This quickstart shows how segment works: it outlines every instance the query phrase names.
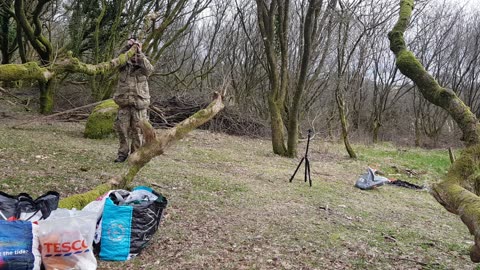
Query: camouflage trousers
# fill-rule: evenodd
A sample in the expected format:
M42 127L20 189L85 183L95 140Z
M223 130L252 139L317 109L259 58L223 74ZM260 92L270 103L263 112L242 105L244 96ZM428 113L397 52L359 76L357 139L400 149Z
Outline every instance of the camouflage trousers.
M138 148L142 146L144 142L142 132L138 125L140 121L145 119L148 121L147 109L139 110L132 106L128 106L126 107L120 107L116 118L114 127L118 135L120 144L118 152L118 157L127 157L131 153L135 152Z

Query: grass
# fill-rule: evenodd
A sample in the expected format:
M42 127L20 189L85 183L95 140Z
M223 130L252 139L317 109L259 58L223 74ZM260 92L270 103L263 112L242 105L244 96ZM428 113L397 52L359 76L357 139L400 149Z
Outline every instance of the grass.
M438 150L438 149L426 151L422 149L408 148L397 148L389 143L378 144L380 145L368 146L360 145L356 147L359 154L359 159L366 162L380 165L380 170L389 173L394 173L395 171L391 166L397 166L414 170L422 174L426 174L425 180L429 180L433 181L440 178L448 169L450 162L448 154L448 150Z
M140 256L128 262L99 262L100 269L480 269L468 259L468 249L474 240L457 216L448 213L426 192L390 186L383 186L373 191L362 191L352 186L368 165L378 168L394 177L420 184L428 184L439 179L449 166L447 151L406 148L399 149L389 144L372 146L354 145L360 159L352 160L347 158L342 145L318 140L312 141L310 156L313 187L303 182L303 170L299 173L292 183L287 182L300 160L279 157L272 154L269 140L250 139L200 131L195 131L148 164L137 176L135 184L152 186L168 198L169 204L158 232ZM64 196L86 191L125 170L125 165L113 163L117 146L116 139L94 140L82 138L83 123L68 123L32 124L19 129L7 128L11 123L5 119L0 128L0 190L14 194L24 191L37 196L49 190L57 190ZM419 172L414 178L394 170L392 166L411 169ZM306 147L303 142L298 149Z

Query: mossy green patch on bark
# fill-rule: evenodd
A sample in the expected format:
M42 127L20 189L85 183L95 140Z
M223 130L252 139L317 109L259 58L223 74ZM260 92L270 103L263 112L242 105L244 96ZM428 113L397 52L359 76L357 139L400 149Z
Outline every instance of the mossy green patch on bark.
M397 67L401 70L403 74L415 81L419 78L417 77L424 75L426 71L425 70L422 65L419 61L414 55L413 53L407 50L403 50L401 51L400 51L397 57Z
M119 62L122 63L126 63L127 59L128 59L126 54L121 54L118 58Z
M115 188L112 184L105 183L107 184L102 184L87 192L82 194L77 194L60 200L59 205L60 208L74 209L72 208L81 209L89 203L96 200L96 199L110 190Z
M394 27L394 30L400 31L404 32L408 26L414 7L414 0L401 0L400 4L399 19Z
M121 181L119 186L123 188L128 188L132 183L136 175L145 164L142 164L138 165L132 165L129 169L128 173L122 177ZM145 162L146 164L149 160Z
M0 65L0 81L6 81L27 80L37 80L46 83L52 76L52 74L47 68L41 67L35 62L28 62L24 64L10 64Z
M474 145L476 146L469 147L463 150L461 156L455 162L451 167L444 181L455 182L475 193L480 195L480 191L476 191L472 188L478 185L470 180L477 180L480 173L480 145Z
M54 103L54 96L55 84L54 80L51 80L46 82L39 82L40 94L40 112L43 114L47 114L52 112L53 111Z
M96 139L100 139L108 137L115 133L114 126L114 122L119 108L117 104L111 99L109 99L96 106L93 111L88 118L85 128L84 135L87 138Z

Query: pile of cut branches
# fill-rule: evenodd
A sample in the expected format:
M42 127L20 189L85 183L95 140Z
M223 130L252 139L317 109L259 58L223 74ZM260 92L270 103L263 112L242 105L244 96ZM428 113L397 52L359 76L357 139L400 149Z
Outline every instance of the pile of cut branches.
M150 105L150 120L154 128L170 128L187 118L199 110L208 106L208 101L198 100L191 97L182 97L174 96L169 98L155 101ZM242 136L263 137L268 136L269 130L267 126L250 116L241 113L231 108L225 108L210 121L201 126L200 128L232 135Z
M149 108L150 112L150 121L155 128L170 128L194 114L196 112L208 106L208 101L199 100L189 97L184 97L174 96L169 98L152 102ZM268 126L250 116L241 113L231 108L226 108L209 121L199 128L223 133L240 136L263 137L268 136L269 132Z

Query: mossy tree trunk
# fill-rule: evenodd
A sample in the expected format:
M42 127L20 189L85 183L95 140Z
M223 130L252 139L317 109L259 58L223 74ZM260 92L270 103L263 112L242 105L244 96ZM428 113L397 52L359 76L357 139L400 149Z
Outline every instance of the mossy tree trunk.
M467 147L462 153L461 157L455 161L442 181L432 186L432 194L438 202L444 206L447 210L459 216L474 237L475 242L470 251L470 257L473 262L480 262L480 200L478 196L480 192L480 127L477 119L468 106L464 104L452 90L441 87L438 83L424 68L417 58L407 48L404 38L404 34L409 24L414 6L414 0L401 0L398 20L394 27L388 35L390 42L390 47L396 58L396 64L400 71L414 82L425 99L447 111L461 129L463 134L462 139Z
M282 116L283 101L281 102L276 101L274 97L270 96L268 100L269 107L270 119L271 136L273 152L278 155L286 156L287 150L285 143L284 144L285 139L284 122Z
M44 6L52 0L38 0L31 14L26 14L27 9L23 0L15 0L13 4L14 6L14 14L18 27L20 27L26 38L40 57L41 66L48 66L53 59L53 48L50 42L42 33L42 23L40 19ZM52 78L47 81L39 80L40 100L40 112L45 114L52 112L53 108L54 85L53 78Z
M129 156L128 163L128 168L124 174L114 178L107 183L98 186L87 193L74 195L60 201L60 207L67 208L74 208L81 209L87 204L106 192L111 189L128 188L131 184L138 172L150 161L155 157L163 154L166 148L176 141L181 139L186 136L189 132L210 120L220 111L224 108L223 97L220 93L215 93L212 101L208 107L197 112L174 127L167 130L156 132L147 121L141 123L141 127L145 138L146 143L133 154Z
M315 80L314 77L318 76L325 59L323 56L319 62L312 61L311 55L318 43L318 36L327 31L327 48L330 40L330 30L323 30L332 25L332 19L328 20L327 27L323 25L331 15L330 11L335 9L337 1L333 0L328 1L328 7L321 17L322 6L326 1L313 0L303 1L300 8L306 8L305 17L300 18L299 27L299 38L301 42L299 53L300 59L298 67L293 69L298 70L292 91L291 104L287 97L288 88L292 81L289 72L289 51L289 31L290 0L256 0L257 21L263 42L263 46L266 63L264 67L267 72L270 86L268 97L268 106L270 115L273 153L283 156L292 157L297 156L300 116L302 108L303 98L307 90ZM318 64L316 72L311 75L311 68L313 64Z
M343 79L341 75L338 79L337 85L335 91L335 97L338 110L339 114L340 121L342 134L341 133L344 144L347 152L350 158L354 159L358 157L357 156L351 145L349 141L348 132L348 122L347 117L345 100L342 85L342 83Z
M14 37L14 31L11 24L12 20L12 12L8 12L5 8L0 7L0 44L1 60L0 64L9 64L12 56L16 49L14 43L15 42ZM15 84L6 82L2 85L8 87L9 87ZM13 0L8 0L3 4L10 6Z
M256 0L257 6L257 10L258 22L264 45L264 49L268 66L267 70L270 84L270 91L268 95L268 101L271 123L273 153L283 156L287 156L287 148L285 144L285 126L283 118L285 98L288 84L288 46L287 42L288 36L288 20L289 0L272 0L269 5L264 1L260 0Z
M116 39L111 37L108 46L103 46L99 42L100 24L105 14L106 1L102 1L103 5L102 11L96 19L94 56L95 60L94 65L88 65L81 63L78 59L74 58L69 54L66 59L60 58L53 62L55 56L52 45L49 40L42 32L44 30L43 26L42 17L45 9L52 0L39 0L32 3L22 0L11 0L3 2L2 9L7 15L15 19L17 27L17 41L22 62L26 62L25 49L25 41L29 43L40 59L40 68L31 63L23 67L2 66L0 69L5 70L11 70L8 75L0 74L0 80L10 80L5 77L25 77L25 79L30 79L37 80L39 84L40 100L40 113L50 113L53 109L55 85L55 77L60 74L66 72L79 72L99 77L93 79L95 83L92 88L94 97L98 100L108 98L112 92L115 85L115 70L111 69L101 62L105 62L113 56L114 46ZM115 23L110 29L112 32L110 36L116 37L120 21L121 7L115 18ZM33 67L33 74L12 74L13 69L21 69L26 68L24 71L30 71ZM63 58L65 53L60 52Z
M53 111L54 101L54 91L55 79L51 79L45 82L41 81L39 81L40 99L40 112L44 114L49 113Z
M299 130L300 108L302 97L305 91L307 76L310 64L310 54L311 56L313 38L316 31L319 13L322 6L323 1L309 0L307 11L303 24L303 47L300 66L300 72L298 78L297 84L293 98L292 105L289 111L290 114L288 120L288 129L287 156L294 157L297 155L298 138Z
M10 22L11 14L0 9L0 48L2 59L1 64L8 64L10 61L11 51L9 39L10 39Z
M16 43L18 47L18 51L21 62L24 63L29 62L27 61L26 52L26 45L24 41L23 36L24 35L22 30L20 27L16 27Z
M122 11L125 7L127 1L118 1L118 7L114 11L114 15L113 19L106 18L112 21L112 25L108 31L108 40L101 42L100 37L101 35L105 36L105 33L101 29L102 22L106 15L108 6L107 1L103 0L98 3L102 5L99 14L95 20L95 29L93 36L95 46L93 50L94 54L94 64L106 61L114 57L115 52L114 45L118 39L121 31L119 31L122 15ZM93 99L97 101L105 100L111 98L118 80L118 72L107 72L96 76L92 76L90 82L90 86Z

